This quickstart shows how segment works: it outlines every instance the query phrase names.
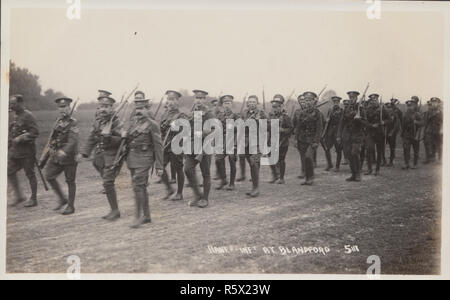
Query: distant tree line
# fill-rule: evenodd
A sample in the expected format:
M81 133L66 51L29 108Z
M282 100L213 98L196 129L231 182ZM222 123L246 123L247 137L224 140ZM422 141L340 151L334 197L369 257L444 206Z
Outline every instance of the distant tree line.
M54 102L55 99L66 96L61 92L50 89L45 90L42 94L42 88L39 82L39 76L32 73L27 69L16 66L14 62L10 61L9 88L9 95L20 94L24 96L24 103L27 109L32 110L52 110L57 108Z

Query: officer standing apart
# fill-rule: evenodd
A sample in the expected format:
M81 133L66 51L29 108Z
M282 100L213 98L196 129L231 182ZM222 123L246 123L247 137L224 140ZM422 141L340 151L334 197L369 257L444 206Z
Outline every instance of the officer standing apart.
M406 101L407 109L403 116L402 125L402 133L404 156L404 166L401 168L405 170L412 169L416 169L419 157L419 150L420 144L418 139L418 135L420 128L423 124L423 119L421 115L418 111L418 98L413 96L410 100ZM413 161L413 166L410 166L410 156L411 146L413 149L414 154Z
M183 191L185 180L183 154L173 154L171 147L171 143L173 138L178 132L173 131L171 128L171 124L178 119L185 119L188 117L179 110L179 102L182 95L178 91L169 90L165 93L167 96L167 111L162 116L160 125L161 131L161 136L164 137L163 143L164 151L164 172L161 178L167 189L167 196L163 199L170 199L176 201L183 200ZM165 167L169 164L174 168L176 176L177 188L176 192L172 187Z
M337 142L337 134L339 122L341 118L343 113L343 109L339 105L342 97L334 96L331 99L333 103L333 107L328 111L323 134L322 135L322 145L324 149L327 162L327 167L324 171L330 171L333 167L331 153L331 149L334 147L336 154L336 163L334 171L338 172L340 168L340 165L342 157L342 144Z
M317 95L313 92L305 92L303 95L304 99L300 105L305 109L298 109L294 115L295 137L296 135L297 144L303 164L306 178L302 185L312 185L314 178L314 152L318 147L323 129L322 114L315 106Z
M134 101L135 109L133 114L130 119L129 127L122 131L122 138L125 138L128 149L128 152L125 159L131 174L136 207L136 217L135 222L129 227L134 228L138 228L142 225L151 222L149 203L149 197L147 189L150 169L155 167L157 176L162 176L163 172L163 149L160 128L158 124L152 119L149 110L149 100L145 98L144 93L136 93Z
M31 196L28 201L23 205L26 207L32 207L37 206L37 182L35 173L36 151L35 140L39 134L39 129L34 115L23 107L23 95L17 94L10 97L9 102L9 110L14 113L13 120L9 126L8 147L8 181L12 187L17 198L13 204L14 207L25 200L17 176L17 172L23 168L30 184L31 192Z
M112 221L120 218L120 212L118 207L116 190L115 189L115 179L117 175L117 169L112 167L121 141L121 133L122 125L117 115L112 119L114 112L113 107L115 100L108 96L99 96L98 101L97 116L84 146L79 153L84 158L88 158L95 148L94 161L94 165L103 179L103 185L107 199L111 209L111 212L102 218L107 220Z
M76 211L74 205L76 193L76 181L78 145L79 135L79 129L77 124L77 120L70 116L71 109L70 104L73 100L65 97L54 100L56 101L59 113L59 117L54 128L54 134L50 143L50 153L45 172L45 176L58 198L58 204L54 210L57 211L67 204L66 208L62 214L67 215L73 214ZM65 197L56 178L63 172L64 172L68 189L68 198ZM40 168L44 162L40 161Z
M284 104L285 100L281 94L275 94L271 102L272 106L272 110L269 114L269 120L279 120L279 160L275 165L271 165L272 175L272 179L271 183L285 184L286 158L287 153L289 148L289 139L292 134L293 127L291 119L284 108ZM269 133L271 132L269 122ZM271 143L273 142L271 139Z
M428 111L424 113L425 124L424 125L424 138L423 138L425 149L426 155L426 159L423 163L427 164L435 161L436 157L436 152L438 157L438 162L440 162L442 154L443 122L443 114L441 106L441 100L436 97L432 97L429 101L429 107Z
M190 116L188 116L191 128L191 145L192 153L186 154L185 157L185 173L190 186L194 193L194 199L189 202L189 206L204 208L208 206L209 202L209 195L211 187L211 176L210 172L211 164L211 155L204 154L203 151L198 154L194 154L194 136L200 137L203 145L204 138L212 131L203 129L203 126L206 120L213 118L213 114L203 102L208 94L206 91L200 90L193 90L194 96L194 106ZM202 116L202 130L198 132L195 131L194 124L194 116L195 112L201 112ZM203 180L203 193L200 192L195 170L195 168L199 163Z

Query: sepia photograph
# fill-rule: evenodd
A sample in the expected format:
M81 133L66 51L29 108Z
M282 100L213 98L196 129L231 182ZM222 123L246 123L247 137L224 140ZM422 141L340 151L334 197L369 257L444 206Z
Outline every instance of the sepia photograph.
M1 115L0 278L102 279L102 273L121 278L214 279L299 279L308 277L380 279L397 277L442 279L449 276L448 218L443 181L448 170L444 137L449 95L449 50L450 4L445 1L276 1L190 1L10 0L1 2ZM179 294L200 293L194 286L181 290Z

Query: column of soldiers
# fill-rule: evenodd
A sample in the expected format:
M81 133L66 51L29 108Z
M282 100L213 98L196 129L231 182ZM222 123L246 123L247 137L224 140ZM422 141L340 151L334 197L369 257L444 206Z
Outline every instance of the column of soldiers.
M111 211L102 218L109 221L118 220L120 216L115 181L124 162L130 171L136 207L136 218L131 227L136 228L151 222L148 189L149 174L155 171L167 188L166 199L177 201L183 200L183 189L186 176L195 198L189 202L189 206L203 208L208 207L211 184L211 155L202 151L191 154L176 154L172 152L171 145L173 139L179 132L172 129L173 122L181 118L191 123L191 136L189 140L193 149L195 136L203 141L211 130L196 131L194 127L194 114L202 114L203 122L216 117L223 125L224 150L233 149L232 154L221 154L214 156L219 182L217 190L235 191L235 181L245 181L245 162L249 163L252 189L246 194L250 197L259 197L261 149L251 150L249 127L245 132L245 154L237 154L237 136L233 141L226 142L227 119L279 120L279 161L271 166L272 176L270 183L285 184L286 158L292 134L300 156L301 178L306 178L302 185L314 185L315 156L320 143L323 147L327 165L325 170L339 172L343 155L348 162L352 174L346 181L361 181L362 162L367 161L367 175L378 175L385 159L385 144L390 148L388 168L394 164L397 135L401 136L403 142L404 162L402 169L415 169L418 165L420 141L425 145L425 164L442 158L442 101L434 96L427 103L428 109L422 113L419 97L414 96L406 102L407 110L403 113L398 107L399 100L392 98L389 103L382 104L379 94L371 94L365 102L365 94L358 100L359 92L350 90L340 107L341 97L335 96L331 97L332 106L324 116L317 107L318 95L309 91L297 96L299 107L291 117L287 114L284 97L277 93L271 101L272 109L269 114L259 107L259 101L256 95L249 96L244 110L239 114L232 111L234 96L223 95L210 107L204 104L208 93L202 90L194 90L194 103L190 112L186 114L180 111L181 94L173 89L166 92L166 110L158 123L150 110L150 103L141 90L134 93L134 106L129 115L121 121L114 107L116 102L109 91L99 90L98 106L89 136L78 154L79 128L76 119L72 117L71 98L64 97L55 100L59 114L41 158L37 163L35 141L39 134L39 129L33 114L25 109L22 95L10 96L10 111L12 115L8 140L8 180L16 195L15 205L24 202L25 207L37 206L37 183L34 166L39 170L45 168L45 178L56 195L58 202L55 211L64 208L62 215L69 215L75 213L76 175L78 162L93 155L93 165L102 178L104 191ZM27 200L23 195L17 175L23 167L31 188L31 197ZM64 194L57 180L58 176L64 172L68 194ZM196 174L196 165L199 165L204 184L199 184ZM170 162L175 177L170 181L166 168ZM238 160L240 162L241 176L236 180ZM228 155L230 174L228 178L226 170L226 159ZM333 146L336 153L335 165L331 153ZM411 148L413 148L413 158L411 162ZM176 182L177 188L171 186Z

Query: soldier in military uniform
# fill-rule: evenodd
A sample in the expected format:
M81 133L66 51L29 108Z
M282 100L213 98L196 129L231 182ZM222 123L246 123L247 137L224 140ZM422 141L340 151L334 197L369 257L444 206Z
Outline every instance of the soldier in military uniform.
M189 183L189 185L193 190L195 198L189 202L189 206L204 208L208 206L209 202L209 195L211 187L211 176L210 172L211 164L211 155L205 154L203 152L200 154L195 154L193 150L193 154L185 154L185 173ZM213 114L203 102L208 94L206 91L200 90L193 90L195 100L192 113L188 117L192 131L191 134L192 149L194 150L194 136L202 136L202 144L204 139L210 132L210 131L203 130L199 132L196 132L194 126L194 112L202 112L202 127L206 120L214 118ZM199 165L203 179L203 193L200 192L195 170L197 165Z
M401 136L403 140L404 160L405 164L403 167L404 171L411 168L416 170L419 156L419 149L420 145L417 137L421 126L423 126L423 119L421 115L418 111L418 99L413 99L406 101L407 111L403 114L402 125L402 131ZM411 146L413 149L414 154L413 161L413 166L410 166L410 156Z
M179 110L179 102L182 95L178 91L170 90L166 91L167 99L167 111L162 116L160 125L162 137L164 137L163 143L164 151L164 171L161 178L167 189L167 195L164 199L170 199L175 201L179 200L183 200L183 191L185 180L183 154L174 154L172 151L171 144L173 137L179 132L174 132L171 128L171 123L178 119L185 119L188 117ZM174 167L173 173L176 173L177 191L174 191L165 168L169 164Z
M54 210L57 211L67 204L67 206L63 212L63 215L69 215L74 213L75 209L74 205L76 193L76 179L79 132L77 120L70 116L71 109L70 104L73 100L70 98L63 97L55 100L60 115L56 123L52 140L50 144L50 154L45 171L45 176L58 198L58 204ZM56 178L63 172L64 172L68 189L68 198L65 197ZM42 165L42 160L39 165Z
M401 128L401 122L403 114L400 109L396 106L399 101L393 98L390 102L385 105L387 112L390 117L392 121L386 124L386 141L390 149L390 153L389 162L387 166L392 168L394 160L396 156L396 144L397 136ZM384 155L384 150L383 153Z
M118 207L116 190L115 189L115 180L117 173L117 168L113 168L114 161L121 141L121 133L122 125L117 115L111 120L114 114L113 106L116 100L108 96L99 96L98 101L97 116L84 146L79 153L84 158L88 158L94 149L94 166L99 172L102 178L104 190L111 209L110 213L104 216L103 219L113 221L120 218L120 212Z
M26 207L33 207L37 205L37 182L35 172L35 159L36 151L35 140L39 134L39 129L34 115L23 107L23 95L12 95L9 100L9 111L14 112L13 121L9 126L8 147L8 181L12 187L16 195L16 199L13 206L17 205L25 200L21 189L19 183L17 172L23 168L30 184L31 192L31 196L28 201L23 205Z
M144 95L138 93L134 98L135 112L131 117L129 127L122 131L122 138L125 138L128 151L125 159L131 175L136 207L136 221L129 227L134 228L138 228L142 225L151 222L149 203L149 197L147 189L150 169L155 167L157 176L162 176L163 172L163 148L160 127L151 117L148 109L149 105L149 100L141 97Z
M366 149L367 171L364 175L369 175L373 173L372 165L376 155L376 161L375 176L379 175L380 168L384 150L385 135L384 132L384 125L390 125L391 121L389 114L384 107L379 104L379 94L370 94L365 111L366 130L365 141Z
M300 106L305 108L303 109L299 109L295 112L293 124L294 123L295 134L297 142L297 147L299 150L305 173L306 180L301 185L312 185L314 178L314 152L318 147L323 129L322 116L320 111L315 106L317 95L313 92L303 92L304 100L300 99Z
M356 101L359 94L357 91L348 91L349 100L349 104L344 110L343 115L338 127L337 142L342 144L345 155L348 159L352 175L345 181L361 181L361 146L364 136L363 132L365 115L364 110Z
M275 94L271 102L272 106L272 110L269 114L269 120L279 120L279 157L278 161L275 165L271 165L272 175L273 177L271 183L285 184L286 158L289 146L289 139L292 134L293 128L291 119L284 108L284 104L285 100L283 96L279 94ZM271 131L269 125L269 134ZM272 139L270 142L273 143Z
M228 191L235 190L236 168L237 156L236 141L236 137L232 140L229 141L231 148L234 149L234 153L231 154L227 153L227 140L226 136L227 128L227 120L235 120L239 119L239 115L232 111L232 106L234 98L232 95L222 95L219 100L222 109L218 110L215 117L222 123L223 133L223 154L216 154L215 158L216 168L218 172L220 183L216 190L222 190L225 186ZM230 181L228 182L227 180L225 162L227 156L230 166Z
M436 97L432 97L429 101L429 109L424 114L424 126L423 139L426 155L426 159L423 163L427 164L436 160L436 152L438 156L438 161L442 160L441 159L442 153L442 143L443 131L442 127L443 123L443 113L440 105L442 101Z
M324 170L327 171L332 170L333 166L331 155L331 150L334 146L336 153L336 160L335 171L338 172L340 168L340 166L342 155L342 145L337 142L337 134L339 123L342 117L343 109L339 105L342 98L334 95L331 99L333 103L333 107L328 111L323 134L322 135L322 145L324 149L327 162L327 168Z

